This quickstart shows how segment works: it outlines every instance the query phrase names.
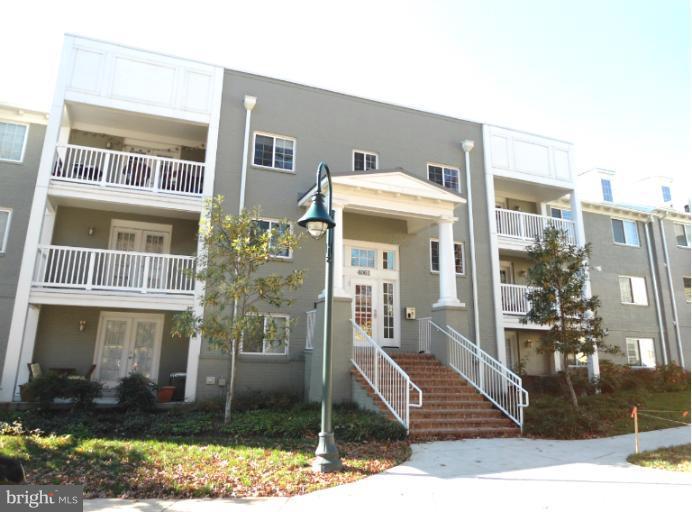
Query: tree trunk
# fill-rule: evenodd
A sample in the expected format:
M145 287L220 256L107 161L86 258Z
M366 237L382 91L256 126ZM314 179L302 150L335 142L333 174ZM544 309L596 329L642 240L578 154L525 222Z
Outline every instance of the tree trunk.
M568 389L569 397L574 408L578 410L579 406L577 396L574 389L569 371L567 356L565 355L563 358L563 362L565 381Z
M224 412L224 424L229 424L231 420L231 408L233 399L235 378L236 374L236 342L234 339L231 343L231 356L229 360L228 377L226 397Z

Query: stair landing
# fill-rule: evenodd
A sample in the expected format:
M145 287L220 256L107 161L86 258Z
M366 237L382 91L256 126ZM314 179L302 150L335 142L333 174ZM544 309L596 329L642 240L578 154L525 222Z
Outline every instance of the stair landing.
M521 432L517 425L480 394L457 373L429 354L405 353L391 354L391 356L423 392L423 407L411 409L409 436L414 441L475 438L520 437ZM359 372L355 368L351 371L356 380L383 412L393 419L393 415L370 387ZM411 399L415 401L416 397L412 395Z

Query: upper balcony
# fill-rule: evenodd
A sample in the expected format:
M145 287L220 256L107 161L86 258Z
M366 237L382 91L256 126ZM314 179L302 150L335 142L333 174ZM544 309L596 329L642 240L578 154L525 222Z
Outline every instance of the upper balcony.
M521 329L544 330L549 327L532 323L526 324L521 323L521 318L525 316L531 308L527 295L532 289L530 286L503 283L500 286L502 308L505 328Z
M171 196L182 196L192 198L201 198L203 190L205 163L134 153L67 144L68 145L56 145L51 180L77 183L100 187L107 190L118 190L127 189Z
M536 239L541 237L546 227L551 226L566 232L569 244L576 244L575 226L573 221L499 208L495 208L495 217L499 248L512 251L524 252Z

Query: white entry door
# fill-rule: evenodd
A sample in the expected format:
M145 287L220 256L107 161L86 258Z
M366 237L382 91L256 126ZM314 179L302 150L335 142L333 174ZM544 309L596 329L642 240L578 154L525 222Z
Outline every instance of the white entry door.
M157 382L163 327L164 315L120 312L102 312L99 323L96 349L94 359L96 365L95 378L107 388L117 387L120 379L132 373L141 373L154 382Z
M369 336L381 346L392 347L400 346L399 270L398 265L398 246L354 241L345 242L344 272L344 288L350 292L352 299L352 319Z

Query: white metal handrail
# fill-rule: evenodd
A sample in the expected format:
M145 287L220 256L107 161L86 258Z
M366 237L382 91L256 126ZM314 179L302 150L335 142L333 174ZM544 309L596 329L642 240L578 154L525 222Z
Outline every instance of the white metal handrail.
M352 319L353 339L352 363L365 379L377 395L402 425L408 430L410 425L410 407L422 407L423 399L422 390L413 382L405 371ZM416 390L419 400L415 403L411 403L410 394L411 390Z
M306 312L306 333L305 350L312 350L314 347L314 336L316 316L316 310L314 309Z
M536 288L522 285L508 284L500 284L502 309L503 313L514 315L524 315L528 313L531 307L527 294Z
M120 251L49 245L51 246L39 246L33 285L43 287L100 290L136 291L142 293L193 294L195 283L194 273L196 257L166 254Z
M198 197L202 195L205 167L205 163L135 153L123 152L68 144L56 146L52 171L52 179L57 180L92 184L104 187L112 186L151 191L156 193L189 195Z
M576 244L575 225L573 221L544 216L499 208L495 208L496 227L498 235L532 241L536 239L536 237L541 238L546 227L551 226L555 227L566 232L569 244Z
M418 319L419 341L418 351L422 353L431 354L431 317L423 317Z
M529 395L522 385L522 379L498 360L493 357L448 325L443 329L429 319L424 321L447 338L447 343L449 366L458 373L507 416L519 426L523 428L523 409L529 405Z

